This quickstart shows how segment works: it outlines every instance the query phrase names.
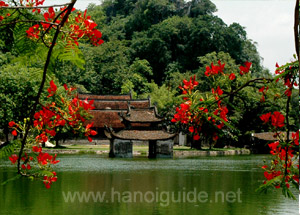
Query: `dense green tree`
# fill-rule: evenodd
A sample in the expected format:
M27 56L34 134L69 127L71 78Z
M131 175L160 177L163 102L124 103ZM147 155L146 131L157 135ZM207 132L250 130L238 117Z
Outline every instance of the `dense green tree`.
M32 105L34 97L36 96L37 88L39 82L41 78L41 70L36 68L28 68L18 63L0 67L0 125L0 129L3 129L5 136L6 141L9 141L8 136L9 132L8 123L11 121L23 121L23 119L28 117L30 113L29 107Z

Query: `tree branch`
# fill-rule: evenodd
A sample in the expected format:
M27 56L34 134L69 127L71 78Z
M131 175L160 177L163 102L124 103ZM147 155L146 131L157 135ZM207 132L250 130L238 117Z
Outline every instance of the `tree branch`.
M36 97L34 103L32 110L30 115L29 122L26 127L25 133L21 143L21 148L19 152L18 161L18 174L21 174L21 170L20 165L21 157L23 153L24 148L26 144L27 137L29 133L30 128L33 122L35 111L36 113L37 106L39 103L40 97L42 93L45 84L47 72L49 66L52 53L57 40L58 36L60 32L60 28L64 25L72 11L73 7L76 2L76 0L72 0L70 4L68 4L67 11L65 15L57 28L54 36L52 40L52 43L49 49L44 67L42 80Z
M9 9L40 9L54 7L62 7L67 6L73 3L67 3L65 4L58 5L42 6L4 6L0 7L0 8Z
M51 22L44 21L40 20L17 20L15 21L7 23L1 24L0 23L0 27L2 26L14 24L22 22L29 23L44 23L56 26L59 26L59 24Z

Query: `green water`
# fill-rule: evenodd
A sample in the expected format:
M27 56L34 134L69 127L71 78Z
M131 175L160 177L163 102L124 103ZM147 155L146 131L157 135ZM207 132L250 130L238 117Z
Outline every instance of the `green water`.
M299 202L286 199L277 191L266 194L259 194L254 191L263 182L263 176L261 168L262 160L269 157L261 155L217 157L205 157L194 159L165 159L149 160L145 158L123 159L111 159L94 155L66 155L58 157L61 161L56 168L59 179L49 190L45 189L41 181L30 181L26 179L21 179L0 187L0 214L52 215L59 214L108 214L113 215L118 214L155 215L165 214L214 215L256 215L263 214L288 215L299 214ZM14 169L10 167L9 162L0 162L0 182L12 176ZM79 199L77 195L72 200L69 195L85 194L91 198L87 199ZM295 195L299 193L295 190Z

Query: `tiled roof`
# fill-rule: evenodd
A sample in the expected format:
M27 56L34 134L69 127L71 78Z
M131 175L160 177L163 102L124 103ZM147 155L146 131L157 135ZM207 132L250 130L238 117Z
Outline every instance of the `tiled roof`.
M79 95L78 93L78 98L81 99L92 99L109 100L131 100L132 98L131 99L131 94L121 95L102 95L86 94L80 93Z
M176 134L171 134L162 130L121 130L121 131L116 133L112 132L112 136L114 136L114 138L129 140L165 140L170 139L176 136Z
M119 113L122 112L121 110L93 110L89 112L93 117L94 118L89 121L85 123L89 123L94 122L93 127L98 128L104 128L105 125L114 128L124 128L124 124L120 121L120 118ZM125 113L127 111L125 110L124 110Z
M96 99L98 100L94 100L94 103L95 109L106 109L123 110L127 110L128 106L128 101L130 105L136 108L146 108L150 107L150 100L146 99L142 100L100 100Z
M138 109L130 108L129 112L127 114L123 114L122 117L126 120L130 122L161 122L163 119L158 116L157 115L155 110L156 109L152 107L150 108Z
M78 94L79 99L83 99L94 100L95 109L90 112L93 117L91 120L86 122L86 124L93 122L95 128L104 128L105 125L114 128L124 128L124 124L121 121L119 114L123 113L127 113L128 109L128 104L135 108L149 108L151 104L150 99L137 99L133 100L130 94L126 95L102 95L84 94L80 93L82 94ZM147 126L142 124L137 123L135 126L140 127ZM150 126L150 124L147 125Z
M275 136L274 138L274 132L264 132L260 133L253 133L252 136L257 138L260 139L270 141L278 140L277 139ZM292 131L290 134L290 140L292 137Z

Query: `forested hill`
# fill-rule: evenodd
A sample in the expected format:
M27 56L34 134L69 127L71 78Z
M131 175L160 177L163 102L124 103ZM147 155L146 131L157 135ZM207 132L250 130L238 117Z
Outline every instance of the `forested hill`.
M62 31L61 43L57 43L51 58L47 75L47 84L52 80L62 89L65 82L68 86L76 86L82 91L97 94L123 94L131 92L135 98L147 98L150 94L152 103L156 105L160 113L173 114L180 98L180 91L178 87L184 79L189 80L191 76L196 76L199 83L197 90L205 96L212 91L216 81L205 76L206 66L210 66L212 62L216 65L220 59L225 64L224 75L234 74L237 78L229 82L218 83L223 90L233 89L244 84L243 80L271 75L261 65L260 58L254 42L247 35L245 28L236 23L229 25L225 24L222 19L215 15L217 8L210 0L195 0L191 1L177 0L104 0L101 5L90 4L86 14L82 12L82 16L90 16L97 24L97 28L102 32L104 43L96 47L86 42L79 44L79 48L75 46L65 46L66 40ZM32 27L33 23L27 22L18 22L21 19L43 20L42 14L33 13L29 10L22 10L20 14L13 11L0 10L0 17L9 11L10 15L6 21L11 25L0 25L0 127L8 139L9 130L8 123L13 120L19 122L28 117L37 92L48 51L47 44L39 39L31 40L26 33ZM230 105L229 115L232 125L237 129L227 130L227 138L242 144L247 142L244 137L254 132L267 131L266 125L257 122L260 115L277 110L285 110L285 99L278 100L286 91L284 84L280 87L273 83L268 92L276 97L265 95L260 92L265 83L257 83L244 90L234 100L232 96L227 100ZM294 90L290 115L291 119L290 123L293 130L298 129L298 95ZM240 75L239 66L247 61L252 62L251 70L246 77ZM47 86L44 86L45 92L40 102L47 98ZM264 102L259 102L263 98Z
M98 47L83 46L82 50L86 61L84 69L79 70L66 65L61 65L62 70L59 78L62 83L74 83L83 85L89 92L101 94L108 94L125 93L131 89L138 95L149 92L149 84L152 80L159 86L174 79L174 73L177 78L179 72L184 75L187 71L197 73L199 67L203 67L198 58L212 52L226 52L234 59L237 65L247 61L253 62L253 73L261 73L263 69L260 61L260 57L253 42L248 38L245 29L237 23L226 25L223 20L214 14L217 10L216 6L209 0L195 0L187 2L183 0L104 0L101 5L89 4L88 13L98 25L97 27L103 34L104 44Z

